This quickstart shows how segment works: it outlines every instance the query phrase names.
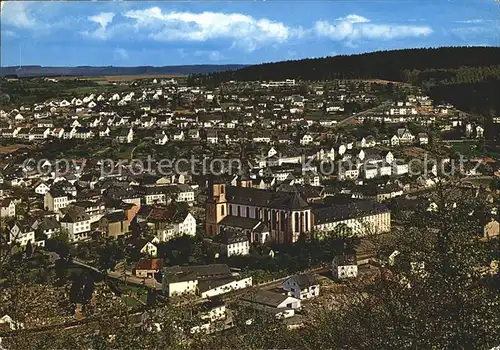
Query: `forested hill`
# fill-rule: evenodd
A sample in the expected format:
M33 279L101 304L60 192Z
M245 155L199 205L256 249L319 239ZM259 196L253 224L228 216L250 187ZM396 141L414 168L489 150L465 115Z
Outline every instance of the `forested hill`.
M15 66L0 67L0 76L9 76L9 75L21 77L52 76L94 76L117 75L150 75L179 74L183 75L190 74L203 74L215 72L231 70L245 67L245 65L185 65L183 66L169 66L157 67L149 66L127 67L116 67L112 66L104 67L85 66L73 67L54 67L32 66L23 66L19 67Z
M500 66L500 47L444 47L442 48L416 49L409 49L389 51L381 51L370 53L346 56L348 55L320 58L306 59L254 65L233 71L219 72L206 75L195 75L191 77L193 83L217 84L221 82L233 80L247 81L252 80L282 80L288 78L293 78L307 80L322 80L344 78L374 78L399 81L405 80L405 73L414 70L422 71L430 69L456 69L463 67Z

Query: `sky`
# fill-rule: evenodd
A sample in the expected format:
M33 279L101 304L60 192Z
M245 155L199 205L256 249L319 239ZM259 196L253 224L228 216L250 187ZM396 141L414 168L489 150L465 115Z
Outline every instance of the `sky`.
M450 46L500 46L500 0L294 0L174 1L5 1L1 3L1 65L84 66L156 66L198 64L248 64L404 48Z

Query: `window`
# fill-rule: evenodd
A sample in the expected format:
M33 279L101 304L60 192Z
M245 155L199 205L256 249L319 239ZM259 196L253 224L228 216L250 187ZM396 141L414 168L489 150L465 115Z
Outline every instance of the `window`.
M221 215L224 216L225 214L225 210L224 206L221 206L221 210L219 211L221 211Z
M237 208L237 216L241 216L241 209L239 205Z
M250 211L249 207L246 207L246 217L250 217Z
M232 215L232 206L230 203L228 213L230 215Z

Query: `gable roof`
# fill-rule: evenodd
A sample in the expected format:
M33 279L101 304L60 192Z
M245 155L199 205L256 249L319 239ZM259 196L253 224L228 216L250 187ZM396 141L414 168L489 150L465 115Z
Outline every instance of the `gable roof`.
M256 206L271 208L276 208L294 210L305 209L309 207L308 203L297 193L277 192L253 188L228 186L226 198L227 198L229 204L238 204Z
M230 269L228 265L224 264L210 264L208 265L182 266L178 266L170 267L165 268L165 273L173 274L184 273L194 273L199 278L205 278L219 276L219 277L226 276L231 276L232 274Z
M306 288L318 284L317 280L315 275L307 273L303 274L300 274L289 277L301 288Z
M86 212L84 208L76 206L70 206L66 209L66 213L64 216L61 220L61 222L72 223L80 222L83 221L90 220L90 218Z
M164 263L163 259L159 258L160 259L141 259L136 265L136 270L153 270L157 271L162 269L164 264Z
M352 200L351 202L343 204L335 204L331 206L313 209L313 212L315 220L315 224L321 224L339 221L348 219L357 218L384 212L389 212L389 209L385 205L369 200Z
M243 217L229 215L223 218L219 225L227 226L232 227L244 229L254 229L260 222L260 220L251 218Z
M261 290L251 296L241 298L241 299L264 305L275 307L279 305L288 298L296 299L285 295L274 292L265 290Z

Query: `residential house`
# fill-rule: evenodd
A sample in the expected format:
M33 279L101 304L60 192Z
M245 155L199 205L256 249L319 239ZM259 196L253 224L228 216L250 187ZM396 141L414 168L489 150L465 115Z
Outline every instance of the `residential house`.
M157 274L163 269L164 263L163 259L151 258L147 259L140 259L136 265L134 271L135 276L142 278L154 278L156 273Z
M332 262L332 276L336 279L355 278L358 274L358 266L356 260L356 254L348 254L336 255Z
M190 129L188 132L188 138L192 140L199 140L200 138L200 133L198 129Z
M140 249L140 253L154 258L155 257L157 256L158 250L157 246L154 244L159 242L159 239L155 237L153 240L149 241L141 241L139 245Z
M93 131L90 128L78 127L76 129L75 127L75 132L72 138L84 140L92 138L94 135Z
M285 280L283 284L283 289L289 293L287 294L299 300L309 299L315 297L319 296L319 283L317 282L317 278L312 274L307 273L295 275Z
M156 235L160 241L165 242L176 236L183 235L187 235L194 236L196 233L196 220L190 212L184 213L180 212L173 208L155 207L149 207L145 206L140 209L138 216L149 223L147 224L152 227ZM139 222L142 219L138 218Z
M129 226L129 222L126 217L124 211L116 211L107 214L102 217L99 221L99 228L102 232L106 233L108 237L116 238L125 235L130 232Z
M30 138L34 140L39 140L48 138L48 137L50 134L50 128L46 127L35 127L30 130Z
M232 229L224 229L220 234L214 237L214 241L220 246L221 255L229 257L235 255L248 255L250 250L249 241L248 236L244 233L240 231Z
M182 141L186 138L185 137L183 130L179 130L179 131L174 132L173 136L173 140L176 141Z
M415 137L408 129L404 128L399 128L398 130L397 128L397 132L396 136L397 136L399 140L399 144L410 144L414 142L415 138Z
M13 200L9 198L4 198L6 199L0 199L0 218L13 217L15 217L16 213L16 206Z
M164 271L162 278L162 289L165 294L169 297L192 294L196 293L198 286L198 277L196 273L190 272Z
M239 279L233 276L226 276L222 277L201 279L198 280L198 292L201 297L206 298L212 298L219 295L231 292L237 290L247 288L252 286L252 277L250 277Z
M376 141L374 137L372 136L366 136L368 137L363 137L361 140L356 143L356 146L360 148L368 148L375 147L376 145Z
M389 141L389 144L394 147L395 146L399 146L400 144L400 140L398 136L397 135L393 135Z
M313 138L312 135L308 134L306 134L302 136L300 140L300 145L305 146L311 144L313 142Z
M122 129L118 130L117 134L115 138L116 139L118 143L130 143L133 141L134 133L134 132L132 128L128 129Z
M217 144L218 142L218 134L216 130L210 129L211 130L207 130L206 134L206 138L208 143Z
M56 212L63 208L67 207L70 203L69 195L64 191L58 187L52 187L49 191L45 193L44 198L44 208L49 211Z
M154 141L155 145L165 145L168 141L168 137L165 132L165 131L162 130L162 131L156 133L155 135L155 139Z
M51 137L52 136L59 139L63 138L65 132L64 128L54 128L51 133Z
M48 192L50 191L50 187L45 183L44 182L40 182L36 184L35 183L34 189L35 193L39 194L40 195L44 195Z
M61 231L67 233L69 238L70 243L77 242L82 240L86 240L89 236L91 230L90 223L90 218L86 212L85 209L77 206L70 206L62 211L65 212L63 217L60 219L61 227Z
M425 145L429 143L429 139L427 133L418 133L417 138L418 136L418 141L420 145Z
M290 309L301 309L301 300L296 298L271 291L264 290L260 290L250 296L244 296L242 299L250 302L271 307L277 309L285 308Z
M193 206L195 198L193 189L191 186L184 184L177 184L173 186L175 186L175 190L177 193L176 203L177 202L179 203L184 202L191 206L192 204Z
M99 137L109 137L111 131L109 127L108 126L104 126L104 127L98 129L98 133Z
M498 221L493 218L492 218L484 225L483 230L483 237L488 239L496 237L500 237L500 226Z
M61 226L59 222L54 216L47 216L37 220L33 223L32 227L35 231L35 235L36 241L39 241L52 238L55 235L59 234L61 230Z
M16 243L22 246L26 246L29 242L34 245L35 243L35 232L30 225L26 222L17 221L7 226L7 228L9 235L9 243L14 244Z

